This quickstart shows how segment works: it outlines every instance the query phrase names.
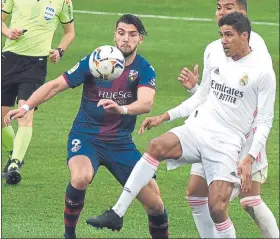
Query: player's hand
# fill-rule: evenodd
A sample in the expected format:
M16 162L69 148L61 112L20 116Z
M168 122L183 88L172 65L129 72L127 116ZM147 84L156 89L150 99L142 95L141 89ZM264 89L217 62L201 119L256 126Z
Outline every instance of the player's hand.
M51 62L51 63L55 64L56 63L60 60L60 55L59 50L55 49L53 49L49 51L50 55L49 54L49 58Z
M194 70L193 72L186 67L183 68L178 78L178 80L183 86L185 88L189 90L190 90L197 84L199 75L198 74L198 65L195 65Z
M27 112L26 110L22 108L17 108L19 109L10 110L6 115L4 118L4 122L6 125L10 125L11 119L13 120L24 117L24 116Z
M149 117L144 120L140 127L140 130L139 128L138 134L143 134L146 129L149 130L154 127L155 127L159 126L163 121L164 123L164 120L161 115L159 116Z
M252 179L252 165L254 161L254 159L251 155L247 155L239 164L238 167L238 175L241 176L241 188L242 192L247 192L251 189Z
M110 99L103 99L99 100L99 101L97 105L98 106L96 107L103 106L104 109L108 112L116 114L123 114L123 108L120 106L114 101Z
M8 35L7 37L11 40L17 40L20 36L24 34L24 30L16 28L12 29L9 29L8 31Z

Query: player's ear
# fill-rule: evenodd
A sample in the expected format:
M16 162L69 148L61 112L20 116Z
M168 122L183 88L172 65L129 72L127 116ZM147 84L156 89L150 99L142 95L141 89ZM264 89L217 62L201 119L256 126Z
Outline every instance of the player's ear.
M243 32L241 35L244 41L248 41L249 36L248 32Z
M142 35L140 35L140 39L139 44L143 43L144 39L144 36Z
M240 12L246 16L247 15L247 11L245 9L241 9Z

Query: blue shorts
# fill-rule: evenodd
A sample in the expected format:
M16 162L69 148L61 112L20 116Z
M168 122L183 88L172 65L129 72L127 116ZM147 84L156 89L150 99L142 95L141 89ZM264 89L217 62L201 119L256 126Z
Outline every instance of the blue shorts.
M116 144L100 142L99 140L95 140L92 136L70 132L68 139L67 150L68 151L67 162L73 157L79 155L84 155L88 157L91 161L92 165L94 169L94 175L96 175L98 170L99 166L105 166L111 173L120 183L123 187L126 182L129 176L135 165L140 159L142 155L136 148L135 143L125 144Z

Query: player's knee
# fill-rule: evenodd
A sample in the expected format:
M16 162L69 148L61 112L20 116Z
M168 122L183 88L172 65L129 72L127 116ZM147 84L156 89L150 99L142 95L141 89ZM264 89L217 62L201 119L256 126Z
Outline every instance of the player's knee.
M186 197L198 196L200 195L196 195L196 190L197 192L196 188L195 188L191 186L193 185L189 184L186 189Z
M160 139L156 138L151 140L148 148L148 152L149 152L154 155L156 155L160 158L165 155L164 154L165 150L163 144L162 144Z
M92 179L92 175L88 173L83 173L72 175L71 176L71 183L75 188L80 189L85 189L90 183Z
M212 220L216 223L220 223L225 221L226 220L227 210L227 201L223 199L223 198L218 195L217 197L211 199L209 198L208 204L210 213Z

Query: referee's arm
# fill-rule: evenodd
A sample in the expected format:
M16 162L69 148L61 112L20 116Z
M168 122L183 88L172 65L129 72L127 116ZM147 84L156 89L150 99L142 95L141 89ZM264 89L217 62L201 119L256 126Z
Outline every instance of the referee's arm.
M61 40L57 48L60 48L64 50L65 51L70 45L73 40L74 40L75 36L75 32L74 21L71 21L71 22L64 24L63 23L64 33L63 38Z
M3 35L8 38L12 40L15 40L19 38L23 33L23 29L16 29L18 28L13 29L9 29L5 23L6 22L4 22L9 14L2 10L2 35Z

